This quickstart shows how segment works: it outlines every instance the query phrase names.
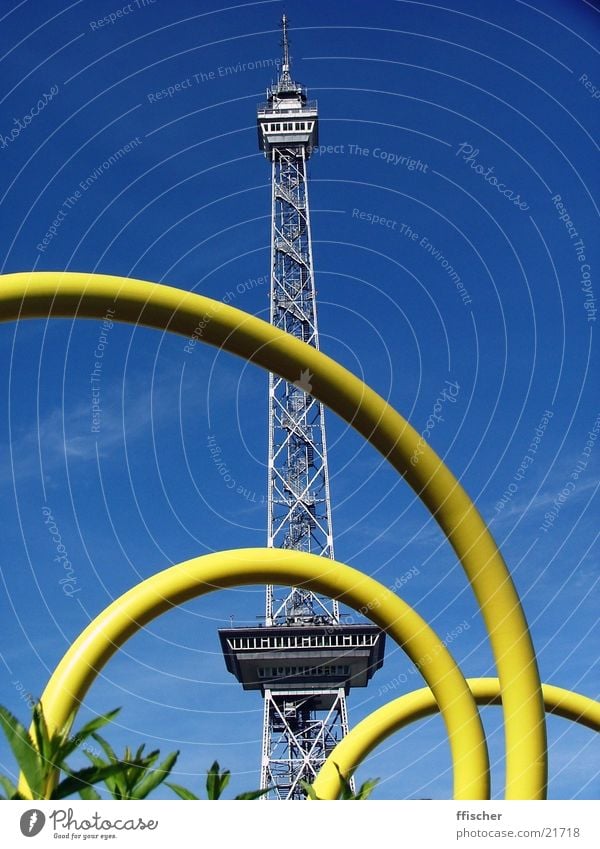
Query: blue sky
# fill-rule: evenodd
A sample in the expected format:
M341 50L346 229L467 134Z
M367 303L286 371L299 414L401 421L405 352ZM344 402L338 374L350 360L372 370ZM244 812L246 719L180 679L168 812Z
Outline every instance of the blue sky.
M372 385L422 432L448 382L459 385L455 401L445 401L428 439L468 489L500 544L525 605L545 681L593 695L598 693L597 571L598 374L595 313L599 284L597 143L600 107L599 6L582 0L479 2L256 2L221 8L216 2L40 2L2 3L0 134L3 272L66 269L133 276L196 290L266 318L268 305L270 170L256 143L255 109L276 74L279 17L286 10L292 24L292 72L319 102L321 148L310 161L310 197L322 348ZM3 512L0 701L24 718L26 692L37 696L69 643L112 599L157 570L208 551L266 543L267 375L228 355L200 346L186 354L183 339L125 326L57 320L4 325L0 332L0 506ZM81 716L123 706L109 737L118 745L139 740L167 751L181 748L176 781L196 788L214 757L233 771L236 791L258 786L261 697L243 692L225 670L215 631L224 624L254 622L264 607L259 587L215 594L164 616L128 642L91 689ZM467 675L493 675L492 660L472 594L448 544L412 492L357 435L329 414L330 471L337 558L371 573L388 586L410 574L402 594L444 637L467 623L450 647ZM450 797L450 752L438 717L397 734L371 756L359 775L381 777L377 798ZM549 719L551 798L598 797L598 743L587 730ZM396 695L422 685L403 654L389 644L386 663L367 690L356 690L349 700L351 724ZM494 794L503 796L501 711L483 711L494 768ZM215 436L236 488L223 485L206 443ZM99 342L103 347L95 433L90 380ZM50 510L65 548L57 553L42 510ZM60 552L72 563L72 582L65 584ZM0 740L0 770L9 771L7 748Z

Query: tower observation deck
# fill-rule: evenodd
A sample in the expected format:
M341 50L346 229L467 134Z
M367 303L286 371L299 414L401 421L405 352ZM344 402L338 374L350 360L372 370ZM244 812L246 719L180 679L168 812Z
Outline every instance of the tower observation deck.
M301 780L312 782L330 752L348 730L346 697L351 687L365 686L383 661L385 635L371 624L343 624L338 603L305 589L266 587L265 624L257 627L220 629L219 634L227 669L235 675L245 690L261 690L264 700L261 788L270 788L270 799L303 799ZM258 144L271 164L272 179L270 322L318 350L319 346L306 166L318 138L318 103L307 99L306 90L291 78L287 17L282 16L283 57L277 82L268 89L266 102L257 109ZM268 507L267 546L309 552L327 558L334 558L324 407L310 395L310 373L301 373L294 384L269 374Z

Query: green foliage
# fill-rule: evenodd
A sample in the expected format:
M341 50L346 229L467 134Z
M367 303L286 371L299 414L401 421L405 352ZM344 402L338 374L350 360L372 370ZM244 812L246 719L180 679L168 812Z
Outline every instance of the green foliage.
M352 788L351 780L343 774L336 763L334 764L340 778L341 790L339 797L342 800L364 800L369 798L380 779L371 779L364 781L355 793ZM322 800L317 795L312 784L302 780L299 782L307 797L312 800Z
M318 797L312 785L308 782L303 779L300 779L299 783L304 792L306 797L312 800L317 801L321 801L321 797Z
M206 784L207 800L216 800L220 799L230 780L231 775L230 770L225 770L221 772L219 763L214 761L207 773ZM181 799L188 800L198 800L199 798L190 790L180 785L167 782L167 786L175 792ZM234 800L255 800L266 794L270 788L265 789L245 792L236 796Z
M186 800L197 800L201 797L196 796L193 792L186 788L174 783L166 782L166 786L173 790L181 799Z
M10 780L7 776L0 775L0 786L6 795L0 795L0 800L15 799L20 798L18 792L17 788Z
M50 734L39 702L33 706L31 733L26 729L12 713L0 705L0 726L6 737L18 766L29 786L33 799L62 799L74 794L81 788L102 781L123 767L114 765L101 769L97 767L87 768L73 772L65 761L81 744L97 730L112 720L119 711L115 710L96 718L82 727L73 738L69 736L73 717L61 728ZM1 776L1 786L6 794L5 799L21 799L17 788L7 777ZM66 777L61 781L57 780L63 771Z
M271 788L266 788L253 791L247 791L237 795L234 798L234 800L255 800L260 798L264 795L269 792Z
M103 781L114 800L143 800L168 777L176 762L180 751L170 753L156 769L152 769L160 755L159 749L144 755L144 745L139 746L135 754L127 746L123 758L119 759L108 742L98 734L94 733L92 737L101 747L107 759L107 761L87 750L85 754L97 770L106 769L112 765L119 765L120 769L107 775ZM84 799L101 798L92 787L79 792Z
M120 709L113 710L88 722L71 737L70 732L74 717L70 717L63 727L50 733L39 702L33 706L31 729L27 730L14 715L0 705L0 726L6 737L19 769L28 785L33 799L62 799L78 794L82 799L97 800L101 798L94 785L104 784L114 800L145 800L163 781L183 800L199 799L193 792L180 785L166 782L179 756L179 752L172 752L159 764L160 750L144 753L144 745L139 746L135 752L127 746L122 758L118 757L111 746L97 731L115 718ZM207 772L206 785L207 799L219 800L232 778L229 770L222 770L216 760ZM90 737L98 744L104 756L87 744L83 749L92 766L73 771L66 760ZM23 799L14 783L6 776L0 774L0 800L14 800ZM255 800L267 793L268 789L244 792L236 796L235 800Z
M100 739L96 732L115 718L119 709L113 710L88 722L73 736L69 735L73 717L61 728L50 734L43 713L42 705L38 702L33 706L31 731L27 730L14 715L0 705L0 726L6 737L20 771L27 782L33 799L63 799L78 793L84 799L100 799L92 785L109 782L125 774L127 779L121 781L125 788L132 786L137 795L122 798L143 798L168 775L178 754L169 756L156 772L146 775L148 769L158 757L158 752L145 757L139 749L135 758L110 759L106 762L92 762L92 766L73 771L67 764L67 759L90 737ZM18 789L8 777L0 775L0 787L4 792L0 799L22 799ZM136 771L137 782L132 782L130 771Z
M230 780L230 770L224 770L221 774L219 763L215 760L207 773L206 785L207 797L210 800L218 800L227 786Z

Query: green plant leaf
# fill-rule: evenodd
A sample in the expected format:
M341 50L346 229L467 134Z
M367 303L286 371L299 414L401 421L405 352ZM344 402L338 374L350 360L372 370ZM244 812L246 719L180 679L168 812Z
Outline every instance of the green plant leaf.
M107 764L104 760L88 750L84 751L85 756L89 759L92 764L98 767L101 767ZM116 762L118 761L113 761Z
M52 747L50 738L41 703L37 702L34 706L32 712L32 723L34 731L34 740L41 759L46 763L54 763Z
M42 766L38 752L27 730L5 707L0 706L0 725L7 739L16 761L28 784L34 798L39 798L43 781Z
M373 779L367 780L361 785L356 794L355 798L360 800L369 798L377 784L380 782L380 778Z
M345 800L350 800L355 798L350 781L341 771L338 765L334 761L334 765L337 771L340 780L341 788L340 799Z
M122 790L118 782L118 776L109 776L104 779L104 783L111 794L115 799L122 799ZM83 750L86 757L90 760L92 764L99 768L106 766L107 762L98 756L88 750ZM114 760L110 759L108 763L118 763L119 762L115 755Z
M368 798L377 784L379 783L379 778L365 781L360 787L357 792L353 792L351 782L341 771L338 765L334 761L334 765L338 773L340 779L342 790L341 789L340 799L345 800L364 800Z
M179 750L169 754L156 770L147 773L143 779L139 782L135 788L132 798L137 799L144 799L169 776L179 756Z
M317 795L312 785L308 782L302 779L300 779L299 783L308 798L312 800L322 800Z
M206 785L208 800L219 800L223 792L230 780L230 771L226 770L221 773L219 763L215 760L207 773Z
M155 750L147 755L143 754L145 746L141 745L134 756L129 749L126 749L126 759L129 765L124 774L125 787L123 797L127 799L133 799L137 798L137 788L147 774L150 768L155 762L160 754L159 750Z
M166 786L175 792L181 799L188 800L197 800L200 798L194 794L194 793L183 786L168 782L165 782Z
M114 751L108 742L102 737L98 733L94 733L90 736L98 743L105 753L109 760L109 761L114 762L118 761L119 759Z
M89 786L85 788L80 788L78 792L80 797L85 800L101 800L102 797L100 795L92 786Z
M118 759L113 749L100 735L94 734L93 738L98 742L107 756L108 762L89 751L85 751L86 756L97 768L104 768L112 764L120 764L120 770L102 780L115 800L128 800L144 798L167 777L179 753L171 753L157 771L149 772L160 755L160 750L155 750L144 756L144 744L140 745L135 754L127 746L122 759Z
M6 794L6 797L1 798L8 799L14 799L21 798L18 792L17 786L10 780L7 776L0 774L0 785Z
M258 790L253 791L249 791L239 794L233 798L236 800L254 800L258 799L267 793L273 788L266 788Z
M108 713L98 716L83 726L69 739L64 744L62 748L62 754L63 760L79 747L84 740L91 736L95 737L95 732L113 720L122 708L116 708ZM68 725L71 726L72 718Z
M91 766L75 772L63 779L54 790L51 796L52 799L62 799L77 793L91 785L99 783L120 772L129 765L122 762L118 762L101 767Z

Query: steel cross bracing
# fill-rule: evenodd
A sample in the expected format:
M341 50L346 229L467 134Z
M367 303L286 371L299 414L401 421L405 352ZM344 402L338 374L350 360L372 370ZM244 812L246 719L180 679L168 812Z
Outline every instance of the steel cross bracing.
M331 697L331 706L325 711L316 712L313 706L315 695L314 691L291 690L287 692L264 690L264 725L268 733L263 736L263 765L262 786L274 788L275 799L304 799L301 780L312 783L324 761L348 729L345 690L341 688L321 693Z
M367 645L363 626L341 624L338 603L304 588L267 586L265 624L236 634L221 628L219 633L227 667L247 690L260 689L264 697L264 713L261 788L270 788L268 798L293 799L305 797L302 782L312 782L331 751L348 731L346 695L352 686L364 686L382 662L383 638ZM318 107L291 75L287 17L283 15L282 61L277 81L267 90L267 100L257 108L258 146L271 162L272 198L270 320L273 325L318 350L319 346L307 180L307 162L318 141ZM334 559L324 410L322 404L311 396L311 377L309 369L301 369L293 382L269 374L268 506L267 547L294 550Z
M333 550L327 456L323 406L309 395L311 374L303 372L293 384L271 374L269 383L268 546L301 550L332 558ZM304 147L293 149L277 149L273 151L272 172L272 259L270 320L273 325L318 348L318 338ZM305 620L332 622L339 621L337 605L310 592L294 589L277 602L272 587L267 587L266 624L292 624Z
M325 427L323 406L309 395L311 374L304 371L293 384L271 374L269 382L268 546L301 550L330 558L334 556ZM319 347L306 172L306 152L304 146L272 149L272 228L270 318L272 324L314 347ZM265 691L261 787L272 787L271 797L282 799L304 798L300 780L312 782L325 759L348 730L345 689L318 691ZM277 598L274 586L266 590L266 625L339 623L338 604L309 591L293 588Z

